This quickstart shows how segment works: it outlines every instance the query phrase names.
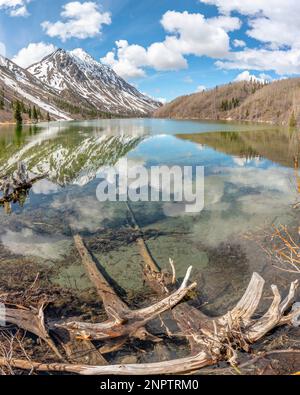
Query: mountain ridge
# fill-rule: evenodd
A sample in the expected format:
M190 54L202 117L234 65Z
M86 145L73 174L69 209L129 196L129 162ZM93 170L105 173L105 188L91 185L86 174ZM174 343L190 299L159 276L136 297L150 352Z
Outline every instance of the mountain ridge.
M55 105L55 100L58 99L55 91L50 87L43 84L33 76L26 70L17 65L10 60L0 55L0 82L1 94L3 97L3 102L2 109L0 109L0 115L6 112L8 117L9 117L13 110L12 103L16 100L23 101L28 105L34 106L34 105L42 110L46 113L48 112L54 117L65 120L71 120L71 117L66 112L61 110L58 106Z
M258 81L243 81L230 83L202 92L179 97L163 106L154 113L154 117L159 118L190 119L236 121L240 121L263 122L277 125L288 126L295 126L300 124L300 82L300 78L290 78L267 83L262 83Z
M24 122L30 122L29 115L33 106L39 109L40 119L63 120L134 116L143 117L148 116L162 104L144 95L116 74L109 66L103 65L95 60L82 49L78 48L72 51L66 51L62 49L58 49L37 63L24 69L5 57L0 56L0 123L13 121L14 104L18 101L22 103Z
M148 97L142 94L134 87L120 77L109 67L100 63L95 60L80 47L71 51L59 49L47 56L39 62L27 68L29 72L41 81L52 87L61 95L67 99L72 98L79 102L101 111L112 113L127 115L147 115L159 107L159 103Z

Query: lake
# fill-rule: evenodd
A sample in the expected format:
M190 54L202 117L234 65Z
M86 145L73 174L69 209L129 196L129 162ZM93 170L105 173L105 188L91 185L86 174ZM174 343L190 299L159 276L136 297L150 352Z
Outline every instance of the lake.
M192 278L197 280L201 302L206 310L216 313L233 304L243 292L253 271L257 271L271 281L279 274L269 263L265 252L259 246L274 224L296 226L298 213L292 206L299 200L300 180L296 163L299 153L299 135L295 132L264 125L142 119L128 119L57 123L19 128L12 126L0 127L0 175L11 174L19 161L24 161L30 171L36 174L48 173L46 178L36 183L22 202L0 208L0 255L1 277L7 284L12 272L5 269L9 263L22 273L25 288L26 279L21 267L30 263L30 267L47 268L48 280L58 287L74 289L79 292L91 288L74 247L72 235L79 232L113 279L130 294L143 293L142 263L135 242L127 237L130 221L128 206L123 202L98 202L96 191L103 170L127 157L129 166L204 166L205 178L205 202L203 211L192 215L182 210L182 206L175 202L130 202L131 207L140 226L144 232L149 249L162 268L168 268L170 257L174 260L178 277L182 277L190 264L194 269ZM280 273L279 285L285 284L285 275Z

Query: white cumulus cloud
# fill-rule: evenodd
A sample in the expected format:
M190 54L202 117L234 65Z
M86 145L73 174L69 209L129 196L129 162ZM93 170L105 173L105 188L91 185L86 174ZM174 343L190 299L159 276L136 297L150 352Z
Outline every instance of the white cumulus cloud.
M227 69L273 70L279 74L300 74L300 68L299 64L300 56L300 18L296 17L300 12L300 2L297 0L199 0L200 2L216 6L221 14L227 17L237 13L246 17L249 28L246 33L250 37L260 41L259 47L236 52L228 57L224 57L225 61L217 62L218 66ZM236 41L232 43L236 48L241 47Z
M230 50L228 31L232 31L240 28L240 20L237 18L226 17L228 18L220 17L210 18L206 19L202 14L191 14L186 11L181 13L173 11L169 11L164 14L161 23L165 30L173 35L166 38L166 42L169 48L179 51L183 55L191 55L216 57L220 57L226 54Z
M246 45L245 41L237 39L234 39L233 44L234 47L236 48L241 47L245 47Z
M102 26L111 24L111 16L109 12L101 12L96 2L89 1L81 3L78 1L70 2L64 5L61 14L62 20L53 23L49 21L42 22L42 27L50 37L59 37L63 42L73 37L81 39L85 39L90 37L94 37L101 34Z
M284 46L288 45L294 47L300 47L300 38L299 34L300 28L300 19L295 16L300 14L300 2L296 0L213 0L201 0L202 3L216 5L222 14L229 15L233 12L237 12L243 15L250 17L249 22L250 28L246 34L262 42L267 42L277 46Z
M0 0L0 10L2 9L6 10L9 14L10 16L15 17L21 16L24 17L29 15L27 8L27 4L32 0Z
M23 48L13 57L12 61L24 68L26 68L33 64L38 62L48 55L56 50L56 48L53 44L49 44L41 42L37 43L30 43L27 47Z
M150 67L158 71L171 70L178 70L187 68L188 64L185 56L191 55L200 56L207 56L215 58L223 57L230 52L230 40L228 32L241 28L241 22L237 17L223 16L211 18L205 18L202 14L185 12L168 11L163 16L161 20L162 25L167 34L164 41L152 43L149 47L145 48L142 46L134 44L130 44L125 40L120 40L116 42L116 47L100 60L104 63L109 65L120 75L125 78L130 78L143 77L145 74L145 68Z
M264 83L268 82L273 80L274 79L270 76L266 74L262 73L258 76L256 76L252 74L247 70L245 70L236 77L234 81L238 82L242 81L246 81L251 82L249 81Z
M279 75L290 74L300 74L300 49L288 50L279 50L257 49L246 49L242 51L234 52L230 53L227 57L222 60L217 61L216 64L219 68L230 70L236 69L245 70L245 69L252 70L262 70L260 71L273 70Z

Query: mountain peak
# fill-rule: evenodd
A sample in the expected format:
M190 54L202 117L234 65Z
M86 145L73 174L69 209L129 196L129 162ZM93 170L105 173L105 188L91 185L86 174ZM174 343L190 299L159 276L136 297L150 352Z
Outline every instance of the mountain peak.
M77 48L71 51L67 51L59 49L38 63L28 68L29 72L41 81L54 89L64 98L73 102L82 107L87 107L92 114L99 112L106 112L114 114L139 115L146 115L152 112L159 107L159 103L142 94L135 88L118 76L109 66L103 65L95 60L81 48Z
M89 63L91 62L95 62L91 55L90 55L81 48L77 48L73 50L68 52L72 57L76 57L82 61Z
M50 53L50 56L56 54L66 54L67 52L67 51L61 48L56 49L51 55Z

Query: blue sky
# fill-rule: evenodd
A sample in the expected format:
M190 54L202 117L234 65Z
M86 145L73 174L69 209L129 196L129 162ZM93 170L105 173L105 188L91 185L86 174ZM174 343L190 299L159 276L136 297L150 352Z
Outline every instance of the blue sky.
M0 0L0 52L24 67L40 59L56 48L62 47L69 50L80 47L87 51L96 59L108 64L125 79L134 84L142 91L154 97L170 100L177 96L216 86L237 79L248 79L252 76L262 79L276 79L300 74L300 18L295 18L300 12L299 0L183 0L90 0L86 1L48 0Z

